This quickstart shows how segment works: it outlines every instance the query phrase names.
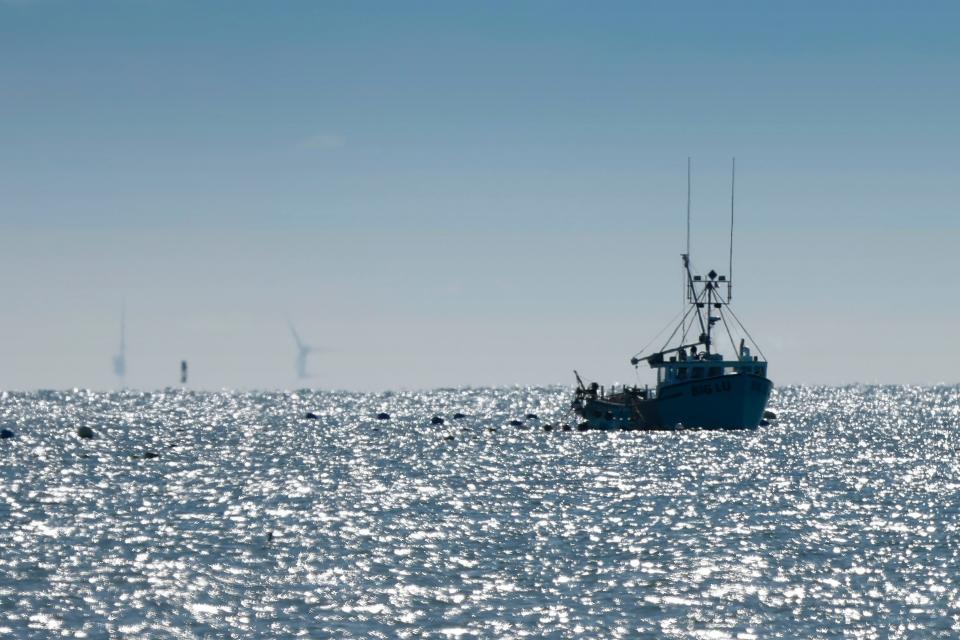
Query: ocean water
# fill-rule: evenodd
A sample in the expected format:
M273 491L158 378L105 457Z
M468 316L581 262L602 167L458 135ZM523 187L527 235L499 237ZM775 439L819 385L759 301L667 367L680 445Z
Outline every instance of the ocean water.
M0 446L0 637L267 638L568 638L943 638L960 636L960 387L790 387L776 390L770 403L779 420L752 432L687 431L678 433L545 431L543 425L573 424L567 388L462 389L380 394L321 393L61 392L5 393L0 396L0 426L16 432ZM93 428L95 439L78 438L78 426ZM393 415L389 422L374 419L381 410Z

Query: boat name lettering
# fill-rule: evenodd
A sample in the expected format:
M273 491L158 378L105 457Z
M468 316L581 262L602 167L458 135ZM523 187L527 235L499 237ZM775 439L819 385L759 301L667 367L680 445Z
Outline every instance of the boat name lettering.
M692 396L707 395L716 392L725 392L731 390L732 386L729 380L719 380L712 383L693 385L691 388L691 392Z

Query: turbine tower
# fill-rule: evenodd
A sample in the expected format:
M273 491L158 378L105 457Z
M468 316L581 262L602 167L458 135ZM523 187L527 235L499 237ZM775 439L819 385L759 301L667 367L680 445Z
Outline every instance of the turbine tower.
M302 380L311 376L306 371L307 365L307 356L313 351L313 347L304 344L293 325L291 321L287 321L292 335L296 343L298 351L296 361L297 377Z
M115 374L119 377L121 386L124 386L126 370L125 345L125 301L121 309L120 344L119 353L113 357L113 367Z

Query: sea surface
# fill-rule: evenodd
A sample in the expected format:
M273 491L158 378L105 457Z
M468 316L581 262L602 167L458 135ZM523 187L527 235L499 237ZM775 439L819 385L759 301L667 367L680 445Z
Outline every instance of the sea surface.
M211 638L954 638L960 634L960 387L780 387L770 402L779 419L754 431L569 432L568 388L457 389L371 394L302 391L286 393L96 392L76 391L0 394L0 426L15 433L0 443L0 637ZM92 440L77 435L83 425L95 431Z

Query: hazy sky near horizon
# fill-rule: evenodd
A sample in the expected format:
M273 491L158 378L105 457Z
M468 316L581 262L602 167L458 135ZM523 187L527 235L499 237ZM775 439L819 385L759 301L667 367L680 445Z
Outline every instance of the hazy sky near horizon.
M636 380L627 360L679 311L687 157L693 156L693 259L699 269L726 271L730 156L738 157L734 308L770 359L774 383L958 383L956 322L960 309L952 279L960 264L960 82L959 4L946 2L687 3L682 7L636 2L248 2L0 0L0 389L116 387L110 359L118 348L121 299L127 305L128 385L148 389L176 383L180 358L188 358L195 387L295 388L295 348L285 322L289 316L307 342L324 350L310 357L311 387L367 390L450 386L572 383L572 369L605 383Z

